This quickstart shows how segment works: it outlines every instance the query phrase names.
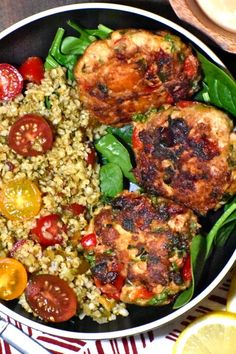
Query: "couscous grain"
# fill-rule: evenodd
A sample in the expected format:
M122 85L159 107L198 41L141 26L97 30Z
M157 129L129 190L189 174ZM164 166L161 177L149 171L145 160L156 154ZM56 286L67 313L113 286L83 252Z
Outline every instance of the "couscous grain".
M20 181L26 178L36 183L41 194L42 200L40 212L36 217L28 220L9 220L4 216L0 214L0 228L1 232L0 245L0 256L6 258L9 254L23 264L29 273L46 274L56 275L67 282L75 291L79 305L78 317L82 320L86 315L101 323L114 320L118 314L127 317L128 313L124 305L113 300L105 299L98 288L94 285L88 265L83 257L82 249L79 245L79 235L86 229L88 222L88 214L92 216L94 208L99 202L100 195L99 184L99 165L92 165L87 163L87 158L90 151L90 142L94 135L99 136L99 131L94 132L90 126L88 113L82 109L75 86L66 79L65 71L62 67L45 72L45 76L40 85L29 83L24 93L19 95L12 101L0 103L0 170L1 174L0 189L10 180ZM29 157L21 156L9 147L8 140L9 129L16 120L26 114L35 114L42 115L52 126L54 137L53 147L46 154ZM31 231L36 225L36 219L51 214L61 215L61 222L67 228L62 233L62 242L46 247L41 246L37 239L31 236ZM75 216L66 207L76 202L86 208L86 212ZM23 293L19 301L26 311L32 312Z

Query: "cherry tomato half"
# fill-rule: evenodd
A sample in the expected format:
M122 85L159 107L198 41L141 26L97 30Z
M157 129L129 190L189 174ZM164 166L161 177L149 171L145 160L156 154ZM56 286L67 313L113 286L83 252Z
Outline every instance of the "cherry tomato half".
M91 234L84 235L81 240L81 244L82 246L85 250L89 250L93 249L96 245L97 243L96 234L94 233L89 233Z
M41 58L39 57L33 56L35 57L28 57L22 64L19 68L19 72L20 72L24 80L38 84L40 84L44 76L44 64Z
M11 258L1 258L0 261L0 298L4 300L11 300L17 298L22 294L26 287L27 283L27 273L24 267L20 262L15 259Z
M32 218L38 214L40 210L41 204L41 194L36 184L28 179L15 179L3 184L2 189L0 192L0 212L7 218L11 220L27 220Z
M52 245L59 244L63 241L63 237L62 234L66 231L66 227L65 226L61 220L59 215L57 214L49 214L51 215L44 216L36 220L36 227L32 229L31 230L32 238L36 239L42 246L48 246Z
M15 98L16 96L20 94L23 88L23 79L21 75L17 69L13 66L9 64L5 63L1 63L0 66L0 101L3 100L7 101L8 100Z
M191 263L191 259L190 256L186 256L188 257L185 260L184 265L182 270L182 274L185 281L188 281L192 279Z
M17 120L11 127L9 132L8 141L8 145L17 153L23 156L34 156L41 155L45 153L52 148L53 142L53 133L51 128L47 121L43 117L39 115L33 114L26 114Z
M35 313L45 320L52 322L61 322L66 321L76 314L77 306L77 300L75 292L70 287L67 282L54 275L44 274L40 274L32 277L29 282L25 292L27 301L29 305Z

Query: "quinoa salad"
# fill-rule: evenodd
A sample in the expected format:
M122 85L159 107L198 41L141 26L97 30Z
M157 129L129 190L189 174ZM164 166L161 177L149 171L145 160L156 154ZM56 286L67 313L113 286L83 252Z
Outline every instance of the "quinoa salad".
M17 68L10 63L0 63L0 299L6 302L17 301L25 311L46 322L66 322L76 316L81 320L86 316L100 324L115 320L119 316L129 316L129 304L137 306L163 306L171 304L173 310L185 305L194 295L205 266L217 246L223 247L235 229L236 197L236 135L232 118L236 115L236 103L232 101L236 90L235 81L179 37L167 31L152 31L141 29L112 30L103 25L91 30L81 28L71 20L67 23L78 33L76 37L66 37L64 28L58 28L46 58L28 57ZM220 92L215 92L218 84L218 79L230 96L217 101ZM220 210L216 224L207 215Z
M36 182L42 194L42 205L38 217L50 214L60 214L62 223L66 226L66 232L62 233L63 241L59 244L42 248L40 244L29 237L30 232L35 226L35 219L24 221L11 221L0 214L0 227L1 231L0 248L0 257L5 257L11 252L12 256L23 264L29 273L44 273L56 275L65 280L75 292L80 305L78 317L82 318L86 315L101 323L116 319L117 315L128 316L125 304L116 302L103 296L92 280L88 263L83 256L81 247L77 247L78 241L86 228L88 221L83 212L76 217L71 211L67 210L67 206L75 203L85 207L91 216L100 199L99 178L99 165L94 166L88 162L88 157L91 152L89 145L95 134L88 125L88 113L82 109L75 87L66 78L65 69L59 67L50 71L45 71L45 77L40 85L29 83L25 92L12 101L0 105L0 164L1 176L0 187L9 181L14 180L21 181L27 179ZM45 155L35 156L28 160L11 150L6 142L10 126L18 117L29 113L36 113L44 116L53 125L55 141L52 149ZM23 294L18 301L28 312L32 312ZM49 99L51 105L50 109L45 108L45 96Z

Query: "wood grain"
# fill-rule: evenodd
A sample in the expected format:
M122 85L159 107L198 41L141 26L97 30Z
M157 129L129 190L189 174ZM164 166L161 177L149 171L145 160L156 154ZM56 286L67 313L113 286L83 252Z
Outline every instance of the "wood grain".
M198 5L195 0L170 0L170 3L178 17L182 20L194 26L208 36L223 49L231 53L236 53L236 34L228 31L220 27L208 18Z

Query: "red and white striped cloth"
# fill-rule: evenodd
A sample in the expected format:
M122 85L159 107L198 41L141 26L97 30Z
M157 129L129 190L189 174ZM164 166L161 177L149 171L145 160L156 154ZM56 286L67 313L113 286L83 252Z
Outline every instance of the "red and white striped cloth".
M30 328L0 313L0 315L37 341L46 348L53 354L73 354L77 353L82 354L152 354L155 352L167 354L171 354L174 343L183 329L197 317L208 312L215 310L221 310L225 308L227 294L229 289L231 275L229 273L218 287L190 313L190 314L178 321L172 322L170 325L151 331L134 336L127 337L116 339L91 341L61 337L41 332ZM0 354L18 354L20 353L0 338Z

